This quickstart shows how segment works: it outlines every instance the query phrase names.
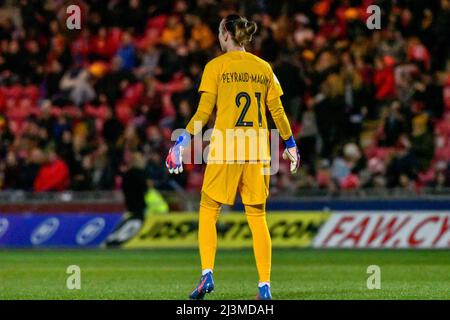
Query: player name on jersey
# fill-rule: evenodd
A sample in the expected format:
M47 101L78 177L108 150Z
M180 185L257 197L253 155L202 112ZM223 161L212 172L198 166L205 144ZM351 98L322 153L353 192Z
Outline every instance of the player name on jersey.
M268 85L269 81L269 78L265 75L261 73L261 74L250 73L246 72L227 72L221 74L222 83L248 82L256 83L264 85Z

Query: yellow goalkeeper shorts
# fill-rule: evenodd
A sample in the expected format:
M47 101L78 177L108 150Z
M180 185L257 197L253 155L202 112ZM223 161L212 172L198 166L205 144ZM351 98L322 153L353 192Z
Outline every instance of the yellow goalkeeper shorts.
M237 191L238 189L242 200L243 204L250 205L261 204L265 203L269 193L269 184L270 176L268 172L270 168L270 164L265 163L219 164L209 163L206 168L202 189L202 192L206 193L212 199L220 203L230 205L234 204Z

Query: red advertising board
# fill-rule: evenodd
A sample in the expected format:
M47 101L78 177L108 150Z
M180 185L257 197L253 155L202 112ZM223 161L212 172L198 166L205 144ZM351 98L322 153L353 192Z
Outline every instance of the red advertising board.
M388 212L356 212L342 212L332 214L330 218L321 228L313 242L313 247L320 248L450 248L450 212Z

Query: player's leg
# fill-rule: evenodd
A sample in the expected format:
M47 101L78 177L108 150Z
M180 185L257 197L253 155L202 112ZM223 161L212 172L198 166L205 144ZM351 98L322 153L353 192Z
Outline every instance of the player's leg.
M214 269L214 264L217 245L217 236L216 223L220 213L221 204L211 198L205 193L203 191L201 198L199 216L199 227L198 238L202 269L203 274Z
M260 299L271 299L270 288L271 258L272 250L271 239L266 220L265 204L260 204L258 205L245 205L245 211L248 223L252 234L253 242L253 247L259 278L258 290L259 292L257 298Z
M248 223L253 237L253 246L256 263L259 276L258 293L257 299L271 299L270 286L271 258L271 240L269 231L267 225L266 218L265 205L269 190L269 180L270 176L265 174L269 171L262 171L268 168L269 164L257 163L259 164L252 164L248 163L244 168L241 182L239 186L240 193L244 204Z
M220 214L221 204L209 197L206 193L202 192L200 204L199 217L199 224L198 237L202 271L202 275L199 283L190 295L190 299L203 299L206 293L211 293L214 289L213 273L215 257L217 245L217 235L216 224L219 214Z
M222 204L233 204L243 167L243 165L223 164L208 164L205 173L202 189L202 195L200 204L199 219L199 231L198 236L199 242L199 246L202 268L202 276L199 284L195 290L190 295L190 299L203 299L206 293L211 292L214 287L212 273L213 275L214 264L217 245L217 237L216 224Z

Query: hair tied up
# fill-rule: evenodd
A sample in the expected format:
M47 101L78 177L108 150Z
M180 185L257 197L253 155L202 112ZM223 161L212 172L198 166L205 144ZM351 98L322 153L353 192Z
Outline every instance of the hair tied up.
M236 21L234 25L235 29L233 30L235 31L233 36L237 44L241 46L243 46L250 42L252 39L253 33L254 35L257 30L257 24L253 21L249 21L244 17L239 17Z

